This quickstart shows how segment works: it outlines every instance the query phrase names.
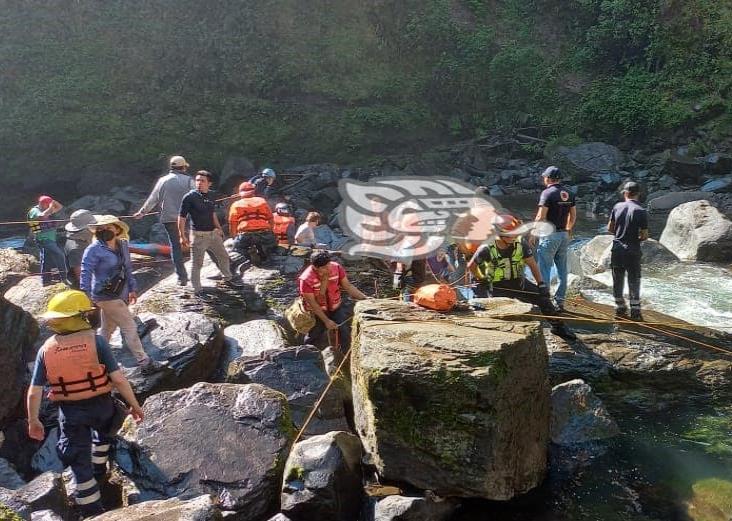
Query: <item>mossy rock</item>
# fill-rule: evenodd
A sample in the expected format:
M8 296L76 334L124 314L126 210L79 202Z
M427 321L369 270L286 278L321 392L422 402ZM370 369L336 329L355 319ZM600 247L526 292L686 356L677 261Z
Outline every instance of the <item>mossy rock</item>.
M692 521L729 521L732 517L732 481L715 478L711 478L697 482L692 485L692 489L693 495L688 505L688 514Z

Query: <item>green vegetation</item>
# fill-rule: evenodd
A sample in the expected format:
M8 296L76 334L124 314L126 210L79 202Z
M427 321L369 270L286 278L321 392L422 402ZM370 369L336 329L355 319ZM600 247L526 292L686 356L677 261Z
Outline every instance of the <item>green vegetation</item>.
M18 2L6 4L0 23L0 53L3 57L0 85L3 124L0 128L1 168L18 179L30 173L51 171L60 180L89 165L151 167L167 154L187 151L197 164L218 170L228 156L243 155L270 164L368 160L381 153L405 152L444 141L475 136L497 128L542 126L544 138L572 134L587 138L640 140L649 135L706 124L713 138L724 138L732 129L732 6L717 0L403 0L345 0L327 3L311 0L205 3L188 0L155 0L140 2L79 0L60 9L54 3Z
M694 427L683 434L683 438L689 440L697 442L704 446L704 450L711 454L728 458L732 458L732 411L726 409L725 413L718 415L700 417L695 423Z
M0 520L5 521L22 521L22 518L14 511L4 504L0 502Z

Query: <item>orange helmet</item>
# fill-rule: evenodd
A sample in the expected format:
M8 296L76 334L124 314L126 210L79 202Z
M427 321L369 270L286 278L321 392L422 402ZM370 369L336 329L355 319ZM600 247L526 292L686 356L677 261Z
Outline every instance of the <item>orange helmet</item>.
M509 214L503 214L495 216L494 223L499 234L515 235L515 232L519 227L522 224L520 220L513 216Z
M252 183L248 182L244 182L240 184L239 189L239 194L243 197L251 197L255 192L255 187Z

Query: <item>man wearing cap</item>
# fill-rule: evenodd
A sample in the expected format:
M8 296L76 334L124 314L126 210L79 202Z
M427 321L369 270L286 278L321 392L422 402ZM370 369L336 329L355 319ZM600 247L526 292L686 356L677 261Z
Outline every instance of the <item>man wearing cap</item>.
M81 266L83 254L85 250L91 243L93 238L92 233L88 227L97 223L93 215L89 210L81 209L73 212L70 218L70 222L65 225L65 229L67 232L67 238L64 248L69 284L75 289L79 289Z
M173 156L170 160L170 169L169 173L159 178L147 199L138 212L134 215L134 219L140 219L146 214L159 208L159 219L166 230L171 248L171 256L174 263L179 285L184 286L188 283L188 275L185 268L178 227L178 217L182 200L185 195L195 187L192 178L186 173L189 165L183 156Z
M243 182L239 188L239 194L241 198L232 204L229 210L229 233L235 237L234 244L235 250L247 256L250 247L255 246L266 256L278 246L273 231L273 214L265 199L257 197L254 185L248 182Z
M629 181L622 187L624 202L617 203L612 209L608 226L609 232L615 234L611 249L611 264L613 280L613 290L616 306L616 316L622 318L627 316L627 309L623 294L626 274L627 274L630 302L630 318L634 320L643 320L640 305L641 263L641 251L640 242L649 239L647 211L639 204L640 187L637 182Z
M197 295L201 295L200 271L203 263L205 252L210 252L215 263L221 272L225 284L231 287L240 287L241 285L233 276L230 270L230 260L223 242L223 231L215 211L215 201L209 196L212 174L202 169L195 174L195 190L190 191L182 200L178 221L178 228L182 247L191 247L192 266L191 271L191 279L194 290ZM185 231L186 219L190 216L191 225L190 242Z
M57 242L57 233L55 223L49 222L51 216L61 210L63 206L48 195L39 196L38 204L30 209L27 214L29 226L33 237L39 249L42 281L44 287L53 283L52 269L57 268L61 281L66 281L66 267L64 254Z
M561 171L557 166L550 166L541 174L546 189L540 194L538 211L535 220L548 222L555 226L555 232L540 238L536 250L537 262L544 281L549 284L551 280L551 267L556 264L559 284L554 296L558 312L563 312L568 280L567 255L572 230L576 222L575 195L560 183Z

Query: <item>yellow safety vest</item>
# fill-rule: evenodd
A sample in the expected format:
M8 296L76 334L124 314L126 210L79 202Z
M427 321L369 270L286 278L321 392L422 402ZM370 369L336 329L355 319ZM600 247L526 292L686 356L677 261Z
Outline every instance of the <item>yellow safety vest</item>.
M522 244L519 238L513 243L513 251L510 257L503 257L500 253L495 243L489 246L489 250L490 258L478 264L478 278L482 280L489 280L492 282L497 282L522 278L525 266Z

